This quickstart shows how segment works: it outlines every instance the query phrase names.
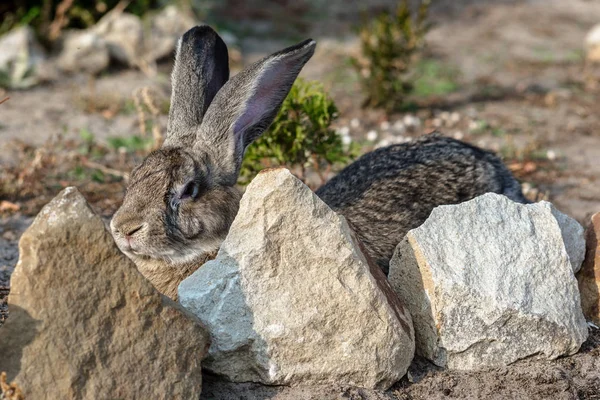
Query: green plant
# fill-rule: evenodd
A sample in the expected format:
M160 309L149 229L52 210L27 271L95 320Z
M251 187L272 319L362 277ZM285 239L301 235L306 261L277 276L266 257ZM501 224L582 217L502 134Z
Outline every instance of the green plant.
M112 149L117 150L124 149L126 152L131 153L140 152L138 151L146 152L150 151L154 143L152 138L138 136L133 134L132 136L118 137L111 137L107 139L108 144Z
M414 81L414 95L419 96L445 95L456 91L458 88L457 77L459 72L438 61L431 59L425 59L418 62L414 68L416 74L419 74Z
M422 0L414 16L411 12L408 0L401 0L394 14L384 13L380 15L359 30L362 58L352 58L353 64L360 76L362 86L366 95L365 106L382 107L390 111L397 110L403 106L406 96L414 90L414 66L418 56L425 46L424 37L431 25L426 21L429 8L430 0Z
M339 113L333 101L325 92L321 84L314 82L308 82L298 79L283 103L280 111L270 128L254 143L247 148L240 174L240 183L247 184L257 172L266 167L284 166L296 172L301 180L305 180L308 170L314 171L324 183L332 169L349 161L357 155L357 145L353 143L345 147L340 135L330 126Z

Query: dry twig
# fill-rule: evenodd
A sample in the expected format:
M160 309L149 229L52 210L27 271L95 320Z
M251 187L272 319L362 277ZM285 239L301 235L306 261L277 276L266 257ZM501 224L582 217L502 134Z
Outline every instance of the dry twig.
M1 104L9 100L10 98L11 97L7 97L5 98L1 100L0 99L0 104Z
M62 29L67 26L68 22L67 12L72 6L75 0L62 0L57 7L55 17L51 23L48 30L48 36L51 42L52 41L56 40L60 35Z

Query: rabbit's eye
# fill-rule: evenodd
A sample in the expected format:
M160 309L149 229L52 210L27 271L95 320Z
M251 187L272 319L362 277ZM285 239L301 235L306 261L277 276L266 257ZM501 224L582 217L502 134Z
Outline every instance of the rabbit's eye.
M187 183L180 195L179 198L181 199L185 199L190 198L195 199L198 195L199 191L199 187L197 183L193 181L188 183Z

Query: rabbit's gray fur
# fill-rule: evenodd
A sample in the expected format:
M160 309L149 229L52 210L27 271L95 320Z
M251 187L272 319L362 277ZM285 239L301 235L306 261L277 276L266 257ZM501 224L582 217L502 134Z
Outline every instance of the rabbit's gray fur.
M209 26L199 26L185 33L179 43L172 77L173 91L166 139L161 149L153 152L134 170L122 205L111 221L111 228L117 244L136 264L140 270L164 294L175 298L177 284L203 263L209 253L214 253L224 239L238 210L241 194L235 186L246 147L264 132L272 122L298 74L314 52L315 42L308 40L267 57L229 79L227 46ZM429 136L409 144L392 146L369 153L349 166L316 193L327 203L346 217L356 229L368 252L385 270L394 248L408 230L421 224L436 205L457 203L487 192L503 193L517 201L525 201L518 184L498 159L491 154L461 142L439 136Z
M421 225L436 206L444 204L457 204L488 192L503 194L517 202L527 202L521 191L519 184L497 156L491 153L457 140L445 137L437 133L420 138L412 142L384 147L366 154L344 169L315 193L334 210L343 215L353 225L371 258L387 273L389 261L397 244L402 240L408 231Z

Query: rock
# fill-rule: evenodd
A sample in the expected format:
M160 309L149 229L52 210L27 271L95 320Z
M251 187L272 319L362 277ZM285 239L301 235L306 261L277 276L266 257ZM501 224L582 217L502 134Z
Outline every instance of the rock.
M414 348L412 323L404 307L397 299L380 269L365 258L358 241L345 220L330 209L300 181L283 168L261 172L250 184L241 201L240 210L215 260L210 261L179 285L179 302L203 320L214 340L204 365L206 369L237 382L251 381L274 385L290 385L334 382L372 388L386 389L403 376L413 357Z
M196 21L186 13L182 12L179 8L173 5L167 6L150 20L150 34L146 46L147 50L146 52L148 60L158 60L167 57L174 57L174 52L179 38L189 29L196 25Z
M600 324L600 244L599 240L600 234L600 213L596 213L592 217L589 225L586 231L586 246L587 248L585 260L582 267L577 276L579 288L581 296L581 303L585 317L596 324Z
M22 26L12 30L0 38L0 75L0 85L15 88L26 88L34 85L40 82L39 70L46 60L46 55L44 50L41 45L37 42L33 29L28 26Z
M108 67L110 60L108 46L105 40L92 30L75 31L66 32L62 45L62 49L57 61L58 67L65 72L83 72L91 74L96 74L102 71Z
M408 307L414 323L417 352L441 366L462 370L481 369L506 365L523 358L534 356L551 359L576 352L587 337L587 325L581 310L579 292L563 237L559 222L567 220L547 202L525 205L515 203L501 195L490 193L461 204L436 207L423 225L410 231L397 248L390 264L390 282L395 291Z
M27 399L73 399L119 398L136 399L199 398L201 387L201 361L209 345L208 336L200 322L175 303L158 293L117 248L102 221L89 207L84 199L75 188L67 188L46 205L20 240L20 259L13 274L9 303L10 316L0 330L0 371L8 371L8 381L15 380Z
M577 221L567 215L560 212L550 203L546 201L538 202L537 206L547 208L552 214L558 223L565 248L568 255L573 272L577 273L580 269L585 258L586 250L586 243L584 229Z
M596 62L600 62L600 24L597 24L589 31L585 38L586 56L589 61Z
M109 53L111 58L123 64L130 66L139 66L144 47L143 39L144 35L141 19L135 15L119 11L113 11L108 13L98 21L98 23L92 28L96 34L106 41Z

